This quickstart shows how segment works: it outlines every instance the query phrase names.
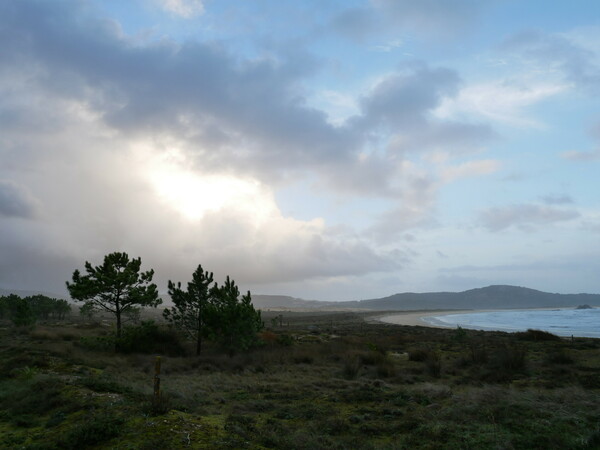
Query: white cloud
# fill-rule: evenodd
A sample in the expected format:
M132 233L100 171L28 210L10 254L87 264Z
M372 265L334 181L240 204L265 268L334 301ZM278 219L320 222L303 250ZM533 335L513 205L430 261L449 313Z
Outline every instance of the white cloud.
M448 166L441 169L441 173L440 175L443 182L450 182L462 178L476 176L487 175L498 171L501 166L501 162L496 160L480 160L478 161L470 161L460 164L452 166Z
M204 8L203 0L157 0L162 8L167 11L171 13L187 19L203 14Z
M600 149L596 150L590 151L575 151L575 150L563 152L561 156L565 159L582 162L600 160Z
M554 96L561 94L569 89L569 85L562 83L535 81L508 82L507 80L498 80L475 84L462 88L456 97L447 97L434 113L441 118L449 118L464 115L488 119L520 127L538 127L543 126L540 122L526 115L526 108Z
M479 220L482 226L490 231L495 232L502 231L513 227L525 231L531 231L537 228L561 222L569 221L580 217L579 213L572 209L559 208L551 206L532 204L516 204L508 206L490 208L480 213Z

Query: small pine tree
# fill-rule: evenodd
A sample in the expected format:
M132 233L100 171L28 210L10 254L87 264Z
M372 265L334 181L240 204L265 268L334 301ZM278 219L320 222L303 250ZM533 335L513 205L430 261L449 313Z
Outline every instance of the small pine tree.
M127 253L114 252L104 257L104 261L102 265L94 267L88 262L84 263L87 274L83 277L77 269L73 274L72 283L66 282L68 291L73 299L88 304L92 304L94 308L106 311L115 315L117 328L117 341L121 337L122 323L122 316L134 308L146 306L155 307L162 302L158 295L157 286L151 282L155 271L140 272L141 258L129 259Z
M201 354L202 338L208 336L208 331L206 327L204 314L210 299L210 286L213 281L213 274L203 270L200 264L193 274L192 281L188 283L186 291L181 288L181 281L176 284L169 280L168 283L168 292L174 304L173 308L168 308L164 310L163 315L166 319L178 328L184 331L188 336L196 342L196 355Z
M263 327L260 311L256 311L252 304L250 292L240 298L240 292L234 281L228 277L222 286L215 285L211 290L211 302L207 312L207 322L213 337L231 354L239 350L246 350L257 344L257 334Z

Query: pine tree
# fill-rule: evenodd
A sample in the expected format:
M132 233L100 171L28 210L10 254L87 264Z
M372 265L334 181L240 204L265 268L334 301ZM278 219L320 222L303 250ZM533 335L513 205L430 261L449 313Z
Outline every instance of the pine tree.
M231 354L239 350L246 350L257 344L257 332L263 328L263 324L260 311L256 311L252 304L250 292L240 298L240 292L234 281L228 277L222 286L215 285L211 290L211 298L210 307L207 312L207 322L213 337Z
M184 331L188 336L196 342L196 354L200 355L202 346L202 338L207 336L208 332L205 322L205 315L210 299L210 286L213 281L213 274L203 270L200 264L192 276L192 281L188 283L186 291L181 288L181 281L176 284L169 280L168 283L168 292L174 304L173 308L166 308L162 315L170 322L178 328Z
M82 276L77 269L73 274L72 283L66 282L68 291L73 299L91 305L95 308L103 310L115 315L117 330L117 343L121 336L122 322L122 315L133 308L146 306L155 307L162 302L158 295L157 286L151 282L154 274L153 270L140 273L141 258L130 260L127 253L114 252L104 257L104 261L102 265L94 267L88 262L84 263L87 275Z

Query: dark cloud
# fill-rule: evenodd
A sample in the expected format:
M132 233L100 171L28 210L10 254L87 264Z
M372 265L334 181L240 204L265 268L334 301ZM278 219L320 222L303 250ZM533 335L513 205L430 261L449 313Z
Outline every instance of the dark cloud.
M0 216L7 217L32 218L35 213L35 203L27 193L21 188L10 182L0 180Z
M397 72L384 78L375 85L368 94L360 99L361 115L348 119L351 125L368 133L385 131L393 137L388 148L392 155L413 150L425 151L442 149L450 153L459 154L471 151L494 137L490 127L485 125L451 121L439 121L432 117L432 111L440 105L444 98L455 96L461 81L455 71L444 68L432 68L422 63L414 62L401 66Z
M514 227L523 230L529 230L561 222L572 220L581 216L577 211L573 210L533 204L519 204L508 206L491 208L482 212L480 215L479 220L482 226L490 231L495 232L502 231Z

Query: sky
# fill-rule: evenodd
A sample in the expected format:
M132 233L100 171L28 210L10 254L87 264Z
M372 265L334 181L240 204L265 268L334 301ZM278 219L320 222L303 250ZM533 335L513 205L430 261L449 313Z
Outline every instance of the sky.
M321 300L357 300L407 292L458 291L495 284L510 284L559 293L600 292L600 9L596 0L554 1L536 0L139 0L3 0L0 4L0 288L66 293L65 281L87 261L99 265L106 254L119 250L142 259L142 269L155 269L155 281L164 293L168 280L187 282L199 263L219 281L230 275L244 291Z

